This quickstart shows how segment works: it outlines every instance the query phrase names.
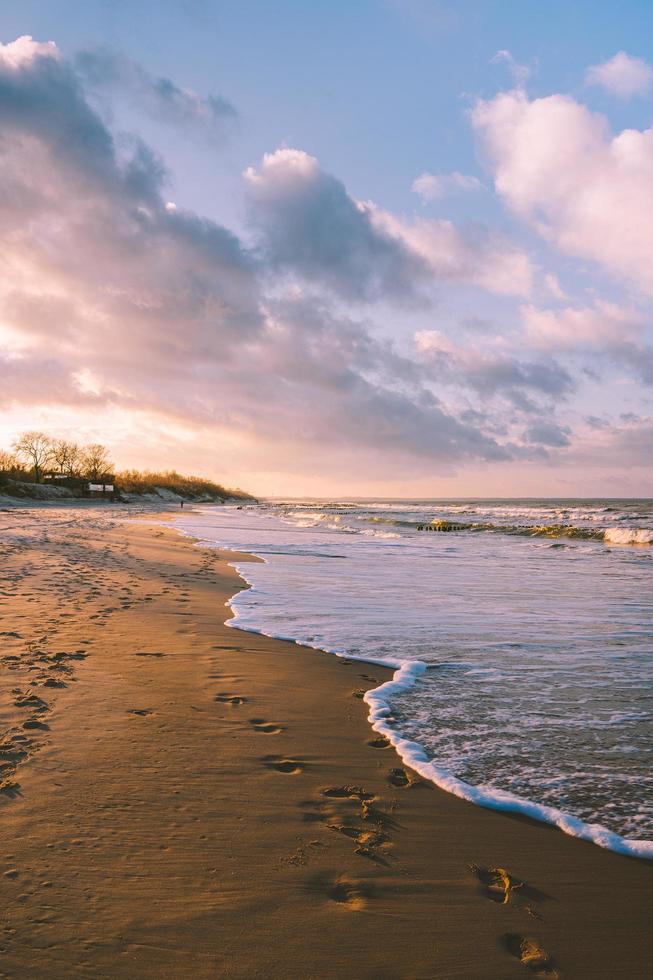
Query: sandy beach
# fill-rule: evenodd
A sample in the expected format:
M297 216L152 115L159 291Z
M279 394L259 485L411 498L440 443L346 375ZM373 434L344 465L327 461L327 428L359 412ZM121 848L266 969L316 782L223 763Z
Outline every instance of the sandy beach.
M385 670L225 627L226 601L245 585L228 563L230 554L200 548L152 515L130 520L129 509L18 508L0 513L0 763L2 767L0 879L4 917L0 956L0 976L13 978L216 977L253 978L456 978L502 980L514 977L643 978L649 975L653 868L645 861L621 857L532 821L475 807L411 775L368 725L363 693L391 675Z

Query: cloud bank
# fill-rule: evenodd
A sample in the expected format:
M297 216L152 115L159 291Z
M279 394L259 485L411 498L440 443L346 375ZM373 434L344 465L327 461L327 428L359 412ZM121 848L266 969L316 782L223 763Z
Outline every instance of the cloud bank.
M301 446L356 449L385 461L389 455L424 460L435 469L462 460L509 458L512 451L477 422L471 425L437 395L423 366L375 337L368 323L329 308L328 295L310 295L311 285L350 300L389 298L412 303L441 276L468 277L473 248L447 226L437 258L410 238L410 229L352 198L337 179L321 172L316 160L298 151L280 150L246 175L256 222L262 237L253 250L227 229L185 209L166 206L166 167L139 140L117 143L87 99L83 77L52 46L21 39L0 49L0 165L4 179L0 208L0 234L5 262L0 284L0 314L15 341L2 360L1 405L70 404L115 407L210 430L218 442L226 434L297 457ZM267 283L279 267L291 278L285 295L267 296ZM483 262L495 253L483 246L478 254Z
M370 202L359 201L350 195L342 182L321 169L317 160L299 149L283 148L265 156L259 168L249 167L244 175L249 188L252 220L263 236L265 261L272 267L298 273L308 281L325 286L347 300L368 301L383 299L424 303L438 284L475 285L498 294L529 295L533 273L528 256L498 235L477 229L471 234L458 229L451 221L396 216Z
M227 454L237 472L255 465L259 471L329 473L342 464L352 478L387 479L389 473L448 475L456 468L550 462L610 440L626 455L646 440L650 419L579 423L573 404L584 378L616 367L639 385L653 382L648 322L635 301L622 305L599 298L569 299L553 272L543 272L516 237L480 223L464 226L422 213L399 214L355 195L305 150L283 147L268 153L242 175L250 232L247 239L202 215L170 204L166 164L139 138L113 133L95 107L94 92L119 88L137 99L143 111L199 135L221 140L236 110L218 97L202 98L104 49L67 61L55 45L24 37L0 47L0 405L5 412L63 407L97 419L104 412L132 419L132 427L164 442L173 429L186 444L199 447L216 473ZM653 291L651 260L653 203L650 131L611 134L605 119L565 95L531 100L521 88L475 104L471 119L500 198L514 216L562 252L592 261L647 296ZM442 188L475 191L475 178L423 172L417 192L435 201ZM445 317L447 301L459 294L478 305L496 304L487 320ZM388 318L401 322L405 341L389 341Z

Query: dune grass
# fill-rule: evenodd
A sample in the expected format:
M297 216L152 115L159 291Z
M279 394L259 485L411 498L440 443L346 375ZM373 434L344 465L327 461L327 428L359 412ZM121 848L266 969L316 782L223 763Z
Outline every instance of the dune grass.
M195 476L184 476L174 471L157 472L128 470L116 474L116 483L121 492L141 494L153 493L160 488L173 492L187 499L214 498L226 499L251 500L255 499L251 495L239 489L232 489L207 479Z

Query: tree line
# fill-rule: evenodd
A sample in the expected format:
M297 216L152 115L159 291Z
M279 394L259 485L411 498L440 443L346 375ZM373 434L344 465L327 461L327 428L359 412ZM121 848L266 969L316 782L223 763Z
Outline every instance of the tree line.
M101 481L112 473L113 465L106 447L98 443L82 445L67 440L52 438L41 431L29 431L21 434L13 443L11 452L0 450L0 473L18 480L30 475L35 483L41 483L45 473L54 472L62 476L89 480L93 482Z

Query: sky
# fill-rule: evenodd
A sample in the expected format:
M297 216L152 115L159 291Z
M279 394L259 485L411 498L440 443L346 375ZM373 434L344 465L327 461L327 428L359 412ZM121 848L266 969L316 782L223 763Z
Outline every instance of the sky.
M646 0L611 3L525 0L89 0L5 0L0 7L0 446L8 450L20 431L37 428L57 437L107 444L118 468L179 469L266 495L446 497L451 496L653 496L653 6Z

